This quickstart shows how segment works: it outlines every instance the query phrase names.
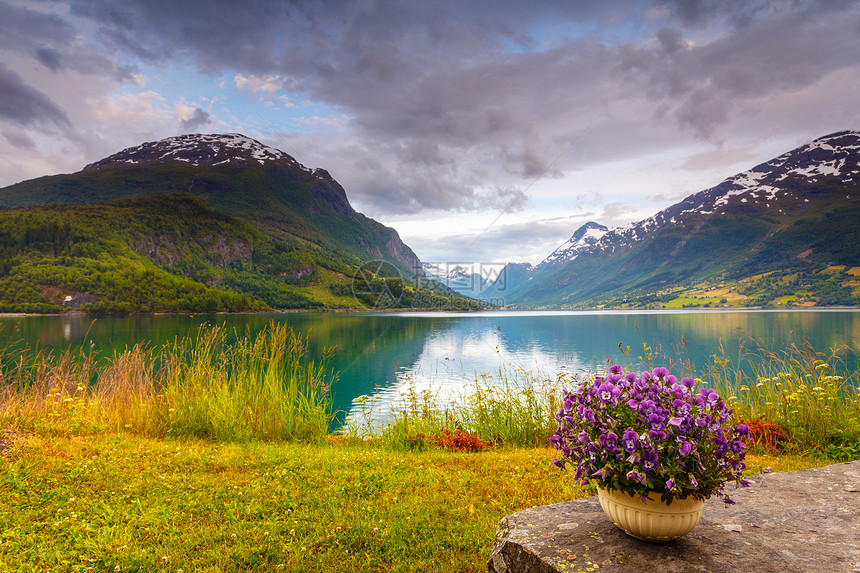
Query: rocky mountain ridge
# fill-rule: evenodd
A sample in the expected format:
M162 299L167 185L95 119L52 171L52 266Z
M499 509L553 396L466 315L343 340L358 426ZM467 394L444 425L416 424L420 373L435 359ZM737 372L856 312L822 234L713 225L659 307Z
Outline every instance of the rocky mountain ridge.
M421 262L395 231L355 211L340 184L324 169L308 169L286 153L241 134L184 134L134 146L90 164L77 173L47 176L0 188L0 213L15 218L0 235L0 251L6 254L0 269L0 282L7 278L16 299L10 310L25 302L37 313L57 302L38 293L76 291L97 297L99 310L131 311L212 308L226 310L257 308L337 308L360 304L351 285L357 272L394 267L399 278L413 277ZM119 300L126 292L108 289L104 283L129 284L152 273L158 286L133 301ZM126 271L110 271L110 277L92 269L93 256L107 256ZM85 277L87 285L75 287L63 264ZM105 240L93 235L97 226L86 221L102 220L126 227L98 227ZM444 306L447 293L422 297ZM19 293L21 280L34 285L25 293ZM138 221L133 225L119 222L135 213ZM58 266L55 273L42 277L42 270ZM225 291L247 297L239 300ZM179 297L187 302L171 306ZM0 288L0 308L5 302Z
M835 178L844 185L857 185L860 181L860 131L841 131L815 140L769 161L726 179L716 186L694 194L646 219L611 229L590 221L578 229L571 238L540 263L537 268L567 263L582 254L603 251L611 252L619 248L632 245L659 229L679 223L682 219L692 217L708 217L728 213L745 204L772 207L783 213L780 201L809 201L798 189L798 185L818 184Z
M485 291L487 298L502 296L507 304L532 305L594 305L604 301L642 300L656 302L668 297L680 285L731 280L794 268L785 280L794 284L798 269L811 274L829 266L844 267L846 278L829 290L839 293L822 297L810 293L807 303L814 304L816 300L851 301L850 289L857 291L851 268L860 267L860 236L855 230L860 219L860 131L841 131L815 140L732 177L711 188L698 192L642 221L611 229L590 221L578 229L571 238L530 271L519 275L517 283L509 280L503 294L492 286ZM813 274L804 284L817 283ZM803 293L801 284L794 290Z

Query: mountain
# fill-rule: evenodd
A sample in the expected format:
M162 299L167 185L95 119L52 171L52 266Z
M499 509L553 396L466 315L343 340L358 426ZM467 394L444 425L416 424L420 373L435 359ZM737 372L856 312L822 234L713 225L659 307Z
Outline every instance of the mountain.
M0 188L0 311L56 311L68 308L128 312L149 311L254 310L264 308L336 308L384 304L402 306L419 299L423 305L447 305L451 300L451 291L428 292L420 281L420 261L395 231L353 210L342 187L324 169L309 169L284 152L239 134L197 134L177 136L132 147L88 165L78 173L43 177Z
M860 304L860 225L860 132L844 131L825 136L695 194L643 221L612 229L590 222L577 230L571 238L504 293L505 303L534 306L555 305L580 306L658 306L734 304L741 306L791 304Z
M535 267L528 263L516 263L512 262L504 265L496 278L491 281L487 281L480 295L480 299L502 306L506 304L506 297L508 291L520 286L530 279L535 271Z
M475 272L474 265L456 265L451 266L446 264L444 268L438 265L431 263L422 263L422 268L426 278L437 282L455 291L462 295L474 298L481 297L483 291L488 282L479 272Z
M421 265L414 253L403 244L396 232L356 212L349 203L342 187L324 169L308 169L286 153L239 134L194 134L173 137L132 147L87 166L79 173L38 178L0 189L0 206L21 207L55 204L91 204L120 199L174 193L189 194L205 198L214 209L250 222L279 236L333 251L357 263L375 259L389 260L405 273L412 274Z
M602 239L610 232L609 228L594 222L587 222L574 233L569 240L561 245L539 264L537 268L545 268L557 264L562 264L576 258L579 254L593 252Z

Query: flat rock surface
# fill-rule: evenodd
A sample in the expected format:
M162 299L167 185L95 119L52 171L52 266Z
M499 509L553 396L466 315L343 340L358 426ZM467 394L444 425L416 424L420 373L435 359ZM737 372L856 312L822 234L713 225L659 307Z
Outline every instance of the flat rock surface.
M496 533L494 548L487 563L487 570L494 573L613 572L640 573L809 573L860 573L860 460L816 469L759 475L751 479L752 487L728 491L737 504L727 506L718 498L711 498L705 504L701 521L686 537L667 543L649 543L628 536L606 517L595 497L527 509L504 518Z

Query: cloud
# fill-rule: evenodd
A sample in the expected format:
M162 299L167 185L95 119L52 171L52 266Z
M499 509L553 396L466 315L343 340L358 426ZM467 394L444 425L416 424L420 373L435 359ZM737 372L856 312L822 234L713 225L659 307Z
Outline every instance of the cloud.
M166 105L167 101L164 96L153 90L144 90L144 91L111 95L104 100L97 110L97 118L106 125L120 125L124 124L136 128L144 124L161 123L167 123L170 119L170 113Z
M35 150L36 146L35 142L26 132L16 129L4 129L0 134L12 147L30 151Z
M11 121L19 125L26 126L36 124L43 126L71 127L71 122L63 109L45 94L27 84L21 76L0 62L0 117Z
M59 71L61 62L61 57L58 51L51 48L41 47L36 50L36 57L39 61L53 72Z
M858 120L856 94L860 46L860 6L855 2L802 3L789 0L657 0L635 3L548 0L537 7L511 0L488 5L448 0L434 2L371 0L366 2L253 0L248 2L71 0L20 7L0 3L0 49L14 85L28 87L68 118L87 120L94 139L135 144L135 139L180 129L281 130L293 149L283 147L271 132L260 134L304 163L328 169L367 214L377 217L432 211L464 212L523 208L538 204L542 187L574 179L565 206L600 210L605 201L633 206L638 182L614 177L615 190L606 188L599 169L669 153L697 157L681 167L695 192L695 174L731 159L707 155L707 151L740 145L751 158L787 139L803 141ZM222 84L231 110L194 92L194 80L204 76ZM75 76L74 95L52 88L71 71L109 85L96 94L82 88L83 80ZM176 64L192 73L179 95L156 72ZM275 126L263 126L244 105L272 105L288 119L279 124L275 109L265 115ZM655 201L681 191L651 187L648 192ZM602 214L612 220L631 215L614 206ZM88 110L89 102L105 102L104 109Z
M210 114L198 107L191 111L190 115L184 114L187 117L180 117L179 126L181 133L193 133L210 124L211 120Z
M272 74L264 75L253 75L245 76L241 74L235 74L234 79L236 87L241 90L249 90L255 92L259 92L272 93L283 90L287 91L297 83L293 80Z
M433 236L412 237L407 235L408 242L422 260L454 263L467 261L474 262L527 262L537 264L556 248L570 237L572 233L588 220L588 214L571 217L539 218L533 220L493 225L479 233L471 232L444 234Z

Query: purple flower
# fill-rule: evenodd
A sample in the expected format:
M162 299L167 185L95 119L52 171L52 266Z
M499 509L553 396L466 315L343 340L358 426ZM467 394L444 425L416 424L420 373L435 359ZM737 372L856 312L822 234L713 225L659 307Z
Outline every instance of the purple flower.
M649 399L650 400L644 400L640 403L639 408L639 412L645 416L649 416L655 414L657 410L657 406L654 401Z
M613 365L607 372L563 395L563 408L555 417L559 427L549 440L561 454L552 464L564 470L571 463L576 469L574 478L580 486L592 482L607 484L622 478L625 489L639 496L654 487L658 493L671 492L675 495L723 496L722 487L729 480L745 486L743 479L745 448L742 437L750 432L745 424L731 425L731 411L713 389L697 389L693 377L684 377L680 382L665 368L656 368L637 377L633 371L625 374L620 365Z
M597 444L593 443L589 443L587 449L589 460L594 464L598 459L599 448Z
M655 413L648 416L648 421L650 429L657 431L661 431L665 426L665 417L661 416Z
M651 438L655 442L661 442L667 438L667 434L661 430L650 430L648 433Z
M618 449L618 436L613 432L608 432L610 433L603 434L599 437L599 441L602 446L607 450L611 452L616 452Z
M646 451L643 455L642 466L643 470L647 472L654 470L657 466L659 458L656 451L650 450L652 451Z
M672 405L677 413L682 416L686 416L689 412L692 406L686 401L682 399L676 399L672 401Z
M627 429L623 434L622 439L622 443L625 450L629 453L635 452L639 444L639 437L636 431L632 429Z
M621 390L617 388L614 384L607 382L600 385L598 391L598 395L601 400L606 403L610 402L615 403L618 397L621 393Z
M704 388L700 390L700 395L703 399L706 405L712 408L718 404L719 400L719 395L712 389Z

